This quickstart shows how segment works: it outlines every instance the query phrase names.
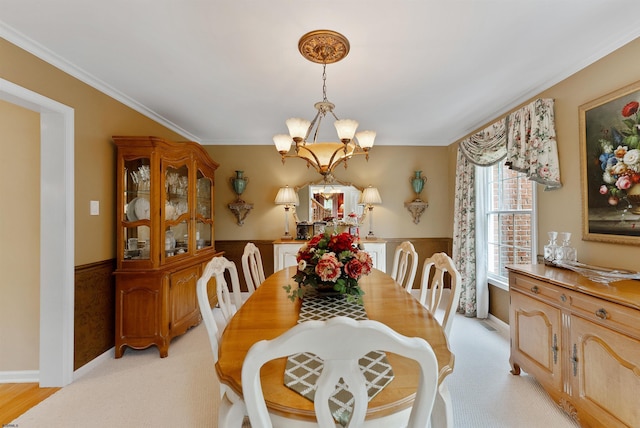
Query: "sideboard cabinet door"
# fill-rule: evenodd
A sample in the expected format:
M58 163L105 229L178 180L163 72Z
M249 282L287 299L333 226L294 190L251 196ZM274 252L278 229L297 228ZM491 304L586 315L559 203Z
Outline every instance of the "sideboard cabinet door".
M624 426L635 427L640 425L640 342L627 336L620 334L577 316L572 316L570 334L569 374L572 400L575 406L586 410L592 419L606 427Z
M511 356L510 361L514 371L518 373L520 364L526 365L528 373L534 376L541 384L545 384L557 389L562 389L562 378L560 372L562 358L561 351L562 347L560 342L561 314L560 310L518 292L511 292L510 322L511 330Z

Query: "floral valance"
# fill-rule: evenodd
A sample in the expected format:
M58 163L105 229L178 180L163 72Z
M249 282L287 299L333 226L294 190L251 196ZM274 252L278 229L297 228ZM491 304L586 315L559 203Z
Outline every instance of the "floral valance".
M479 166L490 166L504 159L506 164L512 169L526 174L529 179L545 185L545 190L553 190L561 187L553 109L554 105L554 99L538 99L512 113L507 117L499 120L481 131L474 134L460 142L459 147L461 152L469 162Z
M459 147L461 152L469 162L479 166L490 166L505 158L507 154L506 134L506 120L502 119L481 131L474 134L459 143Z
M506 164L512 169L526 174L529 179L545 185L545 190L553 190L561 187L559 165L553 111L554 103L553 99L538 99L528 105L508 115L507 150Z

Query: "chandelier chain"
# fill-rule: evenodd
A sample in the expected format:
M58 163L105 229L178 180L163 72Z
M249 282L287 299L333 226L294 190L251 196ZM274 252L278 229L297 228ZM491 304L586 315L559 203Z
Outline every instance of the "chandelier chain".
M326 93L326 63L327 62L323 63L323 71L322 75L323 85L322 89L323 93L323 102L328 102L327 96Z

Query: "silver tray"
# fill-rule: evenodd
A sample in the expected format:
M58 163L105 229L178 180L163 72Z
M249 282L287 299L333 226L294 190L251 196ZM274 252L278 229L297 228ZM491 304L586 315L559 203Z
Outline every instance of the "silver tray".
M602 267L589 265L577 262L563 261L552 261L551 265L571 270L576 272L595 282L607 285L611 282L626 280L640 280L640 272L636 272L619 269L613 269Z

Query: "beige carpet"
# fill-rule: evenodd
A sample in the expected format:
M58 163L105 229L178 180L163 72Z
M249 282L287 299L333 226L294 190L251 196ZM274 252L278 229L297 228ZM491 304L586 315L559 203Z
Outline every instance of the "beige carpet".
M111 358L15 420L12 425L19 428L94 428L124 426L128 427L179 428L215 427L217 403L219 388L215 382L211 355L204 325L200 325L172 342L168 358L160 359L155 348L139 351L127 350L119 361ZM454 409L455 428L573 428L577 427L552 401L530 376L514 376L509 373L508 354L508 339L485 327L485 322L456 316L451 335L451 347L456 356L455 371L448 378Z

